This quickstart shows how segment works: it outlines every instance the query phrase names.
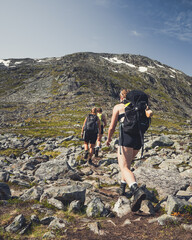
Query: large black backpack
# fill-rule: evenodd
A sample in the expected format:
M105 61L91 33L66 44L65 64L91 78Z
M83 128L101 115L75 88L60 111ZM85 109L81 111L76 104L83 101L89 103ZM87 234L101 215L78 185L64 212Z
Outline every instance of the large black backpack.
M144 144L144 134L147 130L149 127L152 119L147 117L145 112L146 108L148 105L148 97L144 92L137 90L133 90L128 93L126 97L125 110L125 116L123 124L123 131L128 134L133 135L139 135L141 139L142 148L141 157L143 156Z
M90 114L87 116L86 122L84 128L84 130L90 134L98 133L98 126L97 122L98 118L96 115Z
M146 132L149 127L151 120L151 119L146 116L145 111L148 104L148 96L143 92L138 90L135 90L131 91L127 94L126 99L127 103L125 105L125 111L124 126L123 128L124 132L133 135L137 135L142 134L142 135Z

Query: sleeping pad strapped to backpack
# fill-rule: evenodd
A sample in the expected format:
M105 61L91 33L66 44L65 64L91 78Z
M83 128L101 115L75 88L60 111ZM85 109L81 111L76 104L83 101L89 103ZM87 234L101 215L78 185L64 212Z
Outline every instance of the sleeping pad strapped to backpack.
M142 147L142 155L143 153L144 137L144 133L146 132L149 127L151 120L151 118L147 118L145 111L148 105L148 96L143 92L138 90L134 90L129 92L126 96L125 111L125 116L123 126L123 131L128 134L133 135L140 135L141 139Z

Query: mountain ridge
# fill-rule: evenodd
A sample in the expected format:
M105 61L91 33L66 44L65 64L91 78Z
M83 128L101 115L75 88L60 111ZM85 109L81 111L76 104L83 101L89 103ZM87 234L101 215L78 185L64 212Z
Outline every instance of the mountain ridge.
M191 105L192 95L191 84L192 86L192 77L188 76L180 71L157 61L141 55L100 53L82 52L59 57L36 59L25 58L23 59L8 59L0 61L0 112L6 122L11 122L25 120L28 118L36 118L40 112L42 117L50 113L54 114L58 113L59 109L65 109L66 105L81 106L81 108L86 110L90 107L96 105L102 106L106 111L110 111L119 98L119 91L123 88L144 90L150 97L150 106L160 117L165 118L177 119L180 118L189 119L192 115Z

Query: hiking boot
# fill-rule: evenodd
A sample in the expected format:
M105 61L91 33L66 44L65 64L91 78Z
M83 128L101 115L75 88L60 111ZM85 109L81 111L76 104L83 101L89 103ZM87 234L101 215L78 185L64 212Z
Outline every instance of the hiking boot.
M92 165L93 163L91 157L88 161L88 164Z
M99 149L99 148L98 146L95 150L95 157L98 157Z
M87 151L85 151L84 159L87 159L89 154L89 152Z
M118 192L120 196L125 196L126 194L125 193L126 183L122 183L122 181L119 189L117 189L117 194Z
M137 184L135 184L131 186L131 192L133 193L134 199L131 205L131 210L134 212L138 211L140 209L142 201L143 200L146 198L146 195L142 188L139 188Z

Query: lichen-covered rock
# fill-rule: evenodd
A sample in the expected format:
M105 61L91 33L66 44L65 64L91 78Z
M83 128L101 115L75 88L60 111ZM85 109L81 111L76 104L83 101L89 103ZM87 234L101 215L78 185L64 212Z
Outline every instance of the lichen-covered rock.
M62 202L64 205L69 204L73 201L75 200L79 200L81 204L82 205L83 205L85 201L85 197L86 189L81 187L77 185L69 185L69 186L51 187L47 189L45 189L43 194L40 200L41 201L46 200L44 199L54 198Z
M69 170L72 170L68 163L67 164L67 159L59 160L53 159L53 160L43 163L41 163L40 167L36 170L35 175L37 177L43 180L57 180L58 178L65 177Z
M5 228L6 231L9 232L15 233L16 232L22 229L22 228L25 224L26 221L24 216L22 215L24 214L19 214L21 215L18 215L10 225Z
M174 212L178 212L182 213L187 212L187 207L190 206L192 207L192 204L191 204L187 201L183 199L180 199L171 195L169 195L167 200L166 211L167 209L167 214L169 214L169 215L173 213Z
M86 213L88 217L95 217L104 216L106 213L106 209L104 204L101 200L100 198L96 197L94 198L89 202L87 206Z

